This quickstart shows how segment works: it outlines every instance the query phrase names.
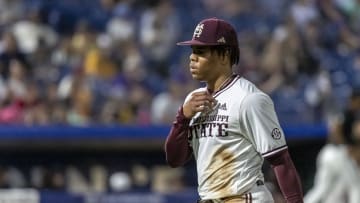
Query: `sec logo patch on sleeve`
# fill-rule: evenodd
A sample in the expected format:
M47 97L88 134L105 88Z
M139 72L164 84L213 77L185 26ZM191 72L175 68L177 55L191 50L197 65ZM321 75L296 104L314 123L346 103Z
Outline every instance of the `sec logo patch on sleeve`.
M274 137L272 138L277 140L281 138L281 132L278 128L274 128L272 131L271 136Z

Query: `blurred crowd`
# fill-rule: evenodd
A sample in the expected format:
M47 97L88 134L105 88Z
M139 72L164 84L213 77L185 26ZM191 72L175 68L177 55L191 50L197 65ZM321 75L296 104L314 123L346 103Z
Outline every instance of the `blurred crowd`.
M0 0L0 123L5 124L43 125L50 124L87 125L92 123L109 125L116 124L132 124L141 125L170 123L186 94L195 87L201 85L191 79L187 69L190 49L175 46L176 42L192 36L194 24L205 17L215 16L228 20L237 27L241 52L240 64L233 70L255 83L273 98L282 123L296 123L326 122L334 114L343 109L352 87L359 86L360 60L359 50L360 44L360 3L355 0L207 0L196 1L186 0L69 0L57 1L35 0Z

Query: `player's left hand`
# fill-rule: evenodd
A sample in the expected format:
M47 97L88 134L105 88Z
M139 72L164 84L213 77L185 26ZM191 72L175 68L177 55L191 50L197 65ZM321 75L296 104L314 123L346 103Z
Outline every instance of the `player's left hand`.
M187 118L191 118L198 112L203 112L208 111L213 108L212 107L216 105L216 101L211 95L208 91L202 91L198 92L195 92L191 95L189 100L184 103L183 108L183 112L185 117Z

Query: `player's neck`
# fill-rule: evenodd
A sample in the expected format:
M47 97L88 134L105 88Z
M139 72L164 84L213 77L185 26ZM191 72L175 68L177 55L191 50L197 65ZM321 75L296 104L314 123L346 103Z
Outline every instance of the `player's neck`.
M207 88L210 93L214 93L218 91L223 88L223 87L227 85L228 81L229 83L233 75L234 74L230 72L219 76L218 78L213 81L209 81L207 84Z

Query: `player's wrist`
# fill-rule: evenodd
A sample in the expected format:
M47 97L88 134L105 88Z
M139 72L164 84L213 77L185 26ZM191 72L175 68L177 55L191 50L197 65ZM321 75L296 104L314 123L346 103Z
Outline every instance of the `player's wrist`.
M180 110L182 112L180 112L184 118L189 119L191 119L193 115L192 111L187 108L184 106L182 106Z
M184 112L184 108L185 107L181 106L178 111L177 117L177 121L183 123L189 123L191 119L191 117L186 116Z

